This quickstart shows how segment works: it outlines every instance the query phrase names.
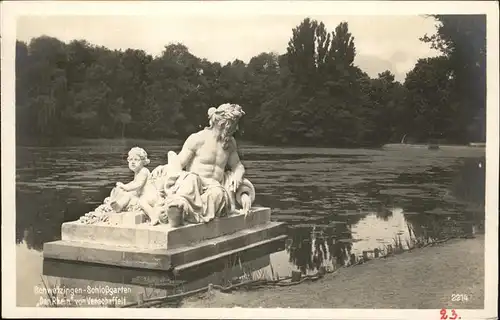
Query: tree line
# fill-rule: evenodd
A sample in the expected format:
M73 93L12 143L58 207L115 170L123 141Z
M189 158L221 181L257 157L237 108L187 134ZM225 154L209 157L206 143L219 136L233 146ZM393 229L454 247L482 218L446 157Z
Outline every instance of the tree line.
M144 138L149 139L182 138L207 125L207 109L228 102L241 104L246 112L239 134L241 139L266 144L318 145L336 147L378 146L390 142L399 142L404 137L413 142L443 141L449 143L462 143L485 140L486 72L486 17L479 15L435 15L438 26L435 35L423 35L420 40L441 51L441 56L419 59L402 84L388 70L372 78L355 64L356 50L354 37L349 31L347 22L342 22L329 32L323 22L306 18L292 30L288 46L283 54L262 52L246 63L238 59L224 65L193 55L183 43L173 43L166 45L161 55L154 57L141 50L111 50L105 47L93 45L84 40L76 40L66 43L49 36L34 37L29 43L16 41L16 129L17 143L61 143L65 137L100 138Z

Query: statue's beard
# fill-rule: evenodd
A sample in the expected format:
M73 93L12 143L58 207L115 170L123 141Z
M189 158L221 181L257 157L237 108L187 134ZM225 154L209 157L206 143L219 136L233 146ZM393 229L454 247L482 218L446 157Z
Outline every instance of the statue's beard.
M234 132L231 131L231 127L229 126L225 126L221 128L218 128L217 133L217 140L222 142L223 144L223 148L225 149L227 148L232 137L234 133Z

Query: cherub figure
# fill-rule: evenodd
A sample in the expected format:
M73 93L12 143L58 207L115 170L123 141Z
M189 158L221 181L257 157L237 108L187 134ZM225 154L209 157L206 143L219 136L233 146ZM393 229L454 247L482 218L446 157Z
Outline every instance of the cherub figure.
M149 165L150 161L145 150L138 147L134 147L129 151L127 161L128 161L129 169L134 172L134 179L130 182L126 184L117 181L116 188L112 189L110 205L115 212L120 212L125 208L132 206L137 205L149 216L152 225L158 224L158 218L153 208L159 197L158 192L154 185L149 181L150 175L150 171L144 166Z

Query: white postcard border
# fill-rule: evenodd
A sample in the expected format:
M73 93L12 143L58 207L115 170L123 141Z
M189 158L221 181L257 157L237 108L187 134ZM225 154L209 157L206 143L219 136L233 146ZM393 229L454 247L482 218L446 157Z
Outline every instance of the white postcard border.
M485 308L481 310L458 310L462 319L483 319L496 316L497 307L498 259L498 159L499 111L498 12L497 3L490 1L408 1L264 1L180 2L140 1L135 2L101 1L10 1L1 3L1 50L2 58L1 121L2 153L1 157L2 179L2 316L53 318L60 317L119 318L209 318L328 319L340 318L345 319L399 319L404 318L427 319L439 319L439 310L335 309L247 309L241 308L223 309L143 309L39 308L16 308L15 223L15 119L14 105L16 17L24 15L214 15L240 14L245 15L263 14L284 15L405 15L438 13L487 14L487 140L486 155L485 286Z

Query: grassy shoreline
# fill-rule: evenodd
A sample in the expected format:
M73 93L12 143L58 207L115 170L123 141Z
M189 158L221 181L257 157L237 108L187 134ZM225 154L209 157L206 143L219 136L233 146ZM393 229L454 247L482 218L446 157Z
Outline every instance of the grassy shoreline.
M334 274L328 274L322 279L315 282L288 287L278 287L253 291L240 291L229 294L214 292L186 299L181 307L188 308L211 307L219 308L238 307L256 308L260 307L269 308L379 308L395 308L438 309L445 308L468 309L482 309L484 305L484 235L479 235L473 239L454 239L442 244L410 251L388 258L372 260L361 265L350 268L345 268ZM453 294L465 294L468 301L452 301Z

